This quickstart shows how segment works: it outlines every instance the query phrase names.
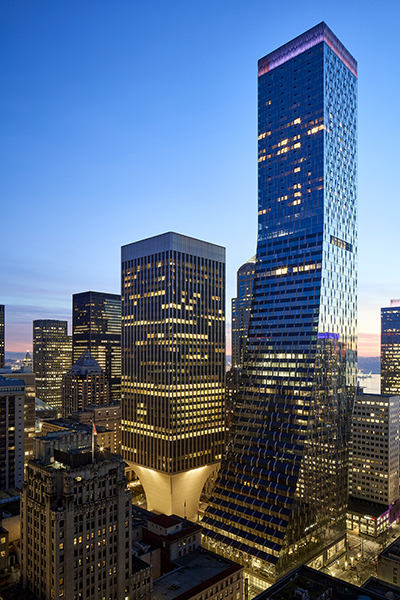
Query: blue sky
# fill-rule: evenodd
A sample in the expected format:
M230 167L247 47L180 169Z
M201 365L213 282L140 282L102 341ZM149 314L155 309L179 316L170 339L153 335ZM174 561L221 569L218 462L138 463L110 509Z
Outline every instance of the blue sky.
M379 355L379 307L389 305L390 299L400 297L398 169L399 99L400 3L365 0L308 1L158 0L151 2L129 0L42 0L38 2L16 0L0 3L1 53L1 117L0 178L2 259L0 263L0 303L6 304L6 350L30 349L33 318L71 319L71 294L89 289L117 293L120 288L120 245L171 230L222 245L227 247L227 307L235 293L236 269L255 252L257 201L257 59L323 20L357 59L359 68L359 310L360 354Z

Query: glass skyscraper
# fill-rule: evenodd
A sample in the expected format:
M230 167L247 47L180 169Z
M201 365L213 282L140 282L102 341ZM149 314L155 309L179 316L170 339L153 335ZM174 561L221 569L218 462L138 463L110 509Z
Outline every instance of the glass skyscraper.
M381 394L400 395L400 300L391 300L391 307L381 308Z
M311 561L318 568L331 562L344 551L347 492L348 445L357 369L357 63L325 24L321 23L259 61L258 139L259 157L258 241L251 313L241 388L235 410L236 419L227 454L203 522L206 546L243 564L255 589L275 580L298 564Z
M73 295L73 363L77 361L85 350L87 349L103 370L110 384L110 400L119 402L121 397L121 296L102 292L87 291Z
M232 367L242 367L243 363L244 351L247 338L248 328L250 316L251 304L255 267L255 261L256 257L254 256L245 263L238 269L237 276L237 297L232 299Z

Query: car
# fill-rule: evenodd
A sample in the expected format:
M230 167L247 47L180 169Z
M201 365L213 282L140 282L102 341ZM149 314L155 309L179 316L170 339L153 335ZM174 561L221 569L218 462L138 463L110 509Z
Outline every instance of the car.
M396 538L397 537L395 533L394 535L393 533L392 538Z

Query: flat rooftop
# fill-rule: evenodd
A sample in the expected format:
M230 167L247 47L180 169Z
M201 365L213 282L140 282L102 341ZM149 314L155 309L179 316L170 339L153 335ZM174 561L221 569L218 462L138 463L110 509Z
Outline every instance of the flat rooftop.
M192 597L227 577L241 570L241 566L204 549L199 548L174 561L178 568L154 581L152 596L152 600L184 600Z
M361 499L353 498L349 499L347 513L355 513L365 515L372 517L377 518L382 515L389 510L389 506L385 505L361 500Z
M259 594L254 600L286 600L292 598L296 598L295 593L299 588L308 592L308 596L310 600L318 598L325 592L331 590L329 597L332 600L382 600L383 596L379 593L369 590L364 589L352 584L315 570L309 567L302 565L290 573L271 587Z

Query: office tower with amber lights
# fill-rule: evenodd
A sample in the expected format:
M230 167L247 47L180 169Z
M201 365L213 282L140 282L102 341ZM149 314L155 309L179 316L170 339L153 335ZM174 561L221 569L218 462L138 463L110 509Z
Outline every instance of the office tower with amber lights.
M359 389L356 396L352 420L352 426L349 477L349 503L347 513L347 528L356 532L374 537L388 529L397 518L399 509L399 396L395 395L365 394Z
M43 599L62 598L74 600L125 599L134 598L136 585L132 577L131 492L126 489L123 457L104 451L92 452L90 435L68 431L62 431L34 438L34 458L28 462L21 498L21 570L23 585L38 597Z
M1 417L0 422L0 491L4 491L16 487L21 488L23 482L24 468L24 415L25 393L25 386L24 382L17 379L7 378L0 375L0 413Z
M5 364L5 307L4 305L0 305L0 368L3 368Z
M149 510L196 518L201 490L208 476L218 468L223 452L224 430L225 334L225 248L178 234L170 232L121 247L122 248L122 453L126 461L133 467L145 490Z
M86 349L79 358L63 377L62 394L62 408L63 416L67 417L74 411L81 411L93 405L109 405L109 383L105 376L104 372L100 366Z
M248 330L250 314L255 268L256 257L254 256L241 266L237 272L237 297L232 299L231 309L232 307L232 357L231 361L232 367L242 368L243 364L243 360Z
M62 408L62 384L63 376L71 366L72 362L72 338L67 333L67 321L42 319L33 321L33 367L36 377L36 393L39 398L54 408L61 414Z
M381 394L400 395L400 300L391 300L390 307L381 309Z
M87 291L73 295L73 363L77 361L82 354L87 349L103 370L110 384L110 396L113 401L120 401L121 389L121 296L102 292Z
M258 64L258 121L259 159L258 240L249 332L241 384L228 451L202 523L206 547L243 563L254 591L274 581L299 564L312 561L314 566L325 566L345 551L348 455L350 424L356 386L357 358L357 63L324 22L262 58Z

